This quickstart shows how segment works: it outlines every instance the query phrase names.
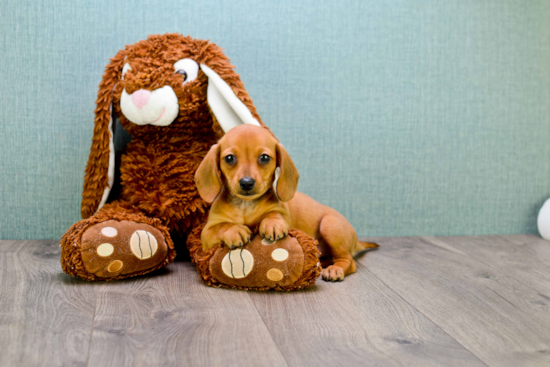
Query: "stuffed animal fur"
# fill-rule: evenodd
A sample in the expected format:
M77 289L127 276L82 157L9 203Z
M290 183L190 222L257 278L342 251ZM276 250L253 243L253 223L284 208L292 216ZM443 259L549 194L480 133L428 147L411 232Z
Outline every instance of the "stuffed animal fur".
M66 273L88 280L114 280L147 273L172 262L176 254L172 238L186 238L189 233L202 227L206 220L209 206L199 196L194 181L195 171L211 146L228 130L243 123L257 125L268 129L263 123L233 66L218 46L208 41L194 39L177 34L151 36L118 52L107 66L99 87L92 145L85 173L81 214L83 219L72 226L62 238L61 265ZM113 121L116 117L132 138L121 155L119 164L115 165ZM198 251L192 251L191 255L200 272L203 268L199 262ZM302 235L305 252L311 252L310 243ZM113 186L120 186L119 190L110 191Z

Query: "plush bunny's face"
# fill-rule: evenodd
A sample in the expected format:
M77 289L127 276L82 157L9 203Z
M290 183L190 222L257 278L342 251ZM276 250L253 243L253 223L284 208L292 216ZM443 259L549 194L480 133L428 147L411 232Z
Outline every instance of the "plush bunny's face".
M176 61L171 68L169 62L157 69L153 66L146 67L141 63L137 63L144 71L134 71L129 62L125 62L120 78L127 81L128 89L134 92L130 93L124 87L120 99L121 111L128 120L137 125L143 125L168 126L175 120L179 112L179 99L174 90L178 90L180 97L185 97L185 93L202 92L201 88L193 90L189 83L199 84L197 80L200 66L191 58L186 58ZM145 87L147 79L152 80L162 79L168 84L151 91ZM149 77L153 74L153 78Z
M211 131L213 119L208 108L209 106L224 131L243 123L261 124L251 115L250 109L235 94L230 83L234 81L240 83L228 59L217 46L209 42L179 35L151 36L146 40L128 47L119 54L118 79L113 92L114 111L120 118L120 122L132 135L147 136L154 134L166 135L168 131L175 133L196 133L206 127ZM229 123L224 126L227 119Z
M200 70L199 62L204 61L204 56L198 51L204 41L181 38L172 40L160 39L153 38L130 47L124 50L124 61L114 93L114 110L120 117L121 124L133 135L160 133L161 128L171 126L170 130L189 130L196 126L198 122L202 122L203 127L212 127L212 120L206 104L208 79ZM162 131L163 135L168 131Z

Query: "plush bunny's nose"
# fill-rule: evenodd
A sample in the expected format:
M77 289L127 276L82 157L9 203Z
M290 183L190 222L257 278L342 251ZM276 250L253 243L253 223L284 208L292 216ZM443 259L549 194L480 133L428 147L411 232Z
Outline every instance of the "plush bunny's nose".
M132 94L131 98L136 107L139 109L146 105L151 95L151 92L147 90L140 89Z

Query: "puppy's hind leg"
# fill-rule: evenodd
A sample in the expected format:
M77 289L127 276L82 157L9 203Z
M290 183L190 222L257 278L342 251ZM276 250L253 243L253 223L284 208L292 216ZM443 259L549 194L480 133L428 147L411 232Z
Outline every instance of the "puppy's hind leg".
M346 275L354 273L356 269L356 265L351 253L351 249L355 248L357 240L356 232L351 225L345 218L338 213L324 216L321 221L319 230L322 238L329 247L332 255L332 264L322 270L322 278L326 281L342 281Z

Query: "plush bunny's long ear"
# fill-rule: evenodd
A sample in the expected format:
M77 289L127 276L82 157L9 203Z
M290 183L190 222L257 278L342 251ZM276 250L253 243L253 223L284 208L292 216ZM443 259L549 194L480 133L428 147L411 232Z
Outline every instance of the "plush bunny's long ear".
M212 203L222 190L221 174L219 168L219 159L220 149L218 144L214 144L211 148L197 169L195 175L195 181L199 194L203 200L208 203Z
M280 201L287 202L293 198L297 190L299 175L298 171L292 160L284 147L279 142L276 147L277 161L277 165L276 178L274 183L276 194Z
M231 87L213 70L204 64L200 64L201 69L208 78L207 97L207 101L211 110L224 132L228 132L232 128L244 124L249 124L261 126L257 119L255 119L250 111L247 107L235 94Z
M123 50L114 57L106 68L103 78L99 86L95 121L94 134L90 153L87 165L85 171L83 197L81 208L81 214L83 218L88 218L103 206L106 202L114 182L115 170L115 159L112 110L113 90L120 77L125 56Z

